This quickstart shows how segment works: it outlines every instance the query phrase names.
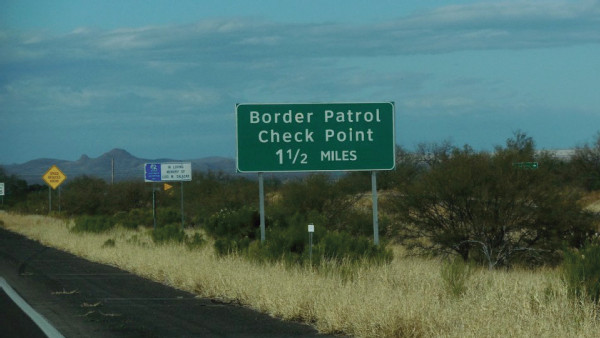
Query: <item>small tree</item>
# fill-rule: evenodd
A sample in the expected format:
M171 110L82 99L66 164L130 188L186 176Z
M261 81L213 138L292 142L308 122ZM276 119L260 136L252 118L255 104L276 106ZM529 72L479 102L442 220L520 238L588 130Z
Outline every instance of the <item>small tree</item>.
M75 178L67 183L64 188L63 192L64 208L68 214L75 215L94 215L101 214L106 212L107 204L109 197L108 191L109 186L105 181L99 178L87 176L81 176Z
M26 200L27 196L28 189L27 182L21 179L14 175L7 175L5 169L0 165L0 182L4 183L5 196L3 198L3 203L6 207L15 205L19 202Z
M341 179L336 182L326 175L320 174L313 174L301 180L288 182L279 189L279 199L269 207L274 218L279 219L285 218L296 213L307 215L315 213L323 216L327 226L333 229L344 229L348 230L348 224L354 223L358 215L354 207L364 195L364 191L355 189L357 188L352 183L352 178L345 179ZM360 179L360 176L354 176Z
M594 141L592 144L585 144L584 146L576 148L572 161L576 169L578 178L579 177L584 188L588 190L596 190L600 189L600 132L598 132Z
M465 260L473 259L485 262L490 269L499 266L509 266L517 257L540 262L552 257L564 240L575 246L580 245L591 230L589 215L583 212L577 203L578 197L575 193L547 183L552 181L548 171L541 169L524 169L513 166L514 162L531 161L534 155L533 140L518 132L515 139L508 139L506 148L497 147L494 154L478 153L467 147L461 149L453 148L449 156L431 164L431 168L394 198L392 206L397 213L400 239L412 249L423 249L436 254L458 254Z

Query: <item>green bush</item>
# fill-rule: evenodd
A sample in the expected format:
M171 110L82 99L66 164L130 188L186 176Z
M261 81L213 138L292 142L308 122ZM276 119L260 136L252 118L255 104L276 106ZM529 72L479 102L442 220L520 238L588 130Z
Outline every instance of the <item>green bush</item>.
M99 178L87 176L80 176L67 181L63 190L62 202L64 213L71 215L99 215L106 214L107 210L107 204L110 197L108 194L109 185L103 180Z
M446 289L451 296L455 297L459 297L463 295L467 289L466 284L472 273L470 266L461 258L456 258L444 261L441 267L441 276Z
M318 249L323 255L325 259L341 261L345 259L352 261L359 261L365 259L375 263L389 263L393 258L393 253L383 244L377 246L373 244L372 239L365 237L358 237L342 232L328 232L318 244Z
M208 233L216 237L225 237L229 238L246 237L255 238L260 225L260 217L257 211L248 207L243 207L237 210L223 209L211 216L208 220L205 228Z
M467 146L461 148L444 146L433 152L423 153L423 159L432 158L428 163L427 169L401 191L391 196L383 205L388 206L387 214L393 215L398 238L403 245L417 253L427 253L439 255L458 254L466 261L477 261L490 269L524 263L530 266L546 265L556 261L556 254L564 240L571 247L580 247L593 229L593 219L591 213L582 209L578 191L557 185L558 178L545 162L536 169L519 168L513 164L537 160L533 140L522 133L516 133L515 139L508 139L506 147L496 147L494 153L478 152Z
M322 230L314 233L313 241L312 260L310 262L309 236L305 225L285 228L276 228L267 233L267 239L264 244L254 240L248 247L247 254L250 259L261 262L271 262L282 261L288 264L311 264L318 267L323 261L341 263L345 262L356 263L365 260L376 264L390 262L393 257L392 252L383 245L377 246L373 244L371 239L364 237L357 237L344 233Z
M157 222L160 224L168 224L175 223L179 222L181 225L181 214L179 210L174 208L157 208L156 212L157 218Z
M136 229L140 226L146 226L148 227L153 226L153 218L151 209L133 209L126 213L119 213L118 221L122 227L129 229Z
M186 238L185 243L187 248L191 250L198 249L202 247L206 244L206 241L202 235L198 233L196 233L191 237Z
M102 248L115 247L116 243L114 239L109 239L107 240L103 243Z
M209 218L205 227L208 234L215 238L214 246L218 254L228 254L232 252L239 252L247 249L251 241L259 237L260 217L257 211L248 207L243 207L237 210L224 209L213 215Z
M247 238L238 239L224 238L220 238L215 240L214 247L217 254L222 256L229 254L242 252L248 248L250 244L250 240Z
M308 234L305 226L292 226L285 228L279 228L269 229L266 235L267 239L264 244L257 240L250 244L248 250L248 257L255 261L264 262L274 262L282 260L289 264L300 263L304 260L304 254L308 252Z
M565 250L565 254L563 264L563 277L568 286L570 295L577 298L586 297L596 303L600 302L600 245L597 243L589 243L579 250Z
M171 242L181 243L185 240L186 236L184 232L181 228L180 224L174 223L163 226L157 227L159 228L153 230L151 236L153 241L158 244L165 244Z
M75 224L71 231L78 233L82 232L86 232L99 233L107 231L115 227L115 223L112 217L104 216L86 216L81 216L75 219Z

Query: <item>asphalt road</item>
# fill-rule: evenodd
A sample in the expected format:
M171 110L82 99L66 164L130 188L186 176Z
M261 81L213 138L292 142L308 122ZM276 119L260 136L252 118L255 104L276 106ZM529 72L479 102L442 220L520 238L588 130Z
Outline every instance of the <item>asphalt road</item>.
M13 300L3 289L0 289L0 314L0 336L5 337L19 337L42 338L47 336L36 324Z
M19 235L0 228L0 276L34 309L66 337L322 337L312 327L298 323L282 321L234 304L226 304L208 299L197 298L192 294L165 286L113 267L95 263L43 245ZM0 337L23 336L36 336L35 327L30 327L32 323L15 309L0 290L0 311L5 315L3 320L12 324L21 323L24 330L32 329L31 333L23 332L9 332L6 325L0 325Z

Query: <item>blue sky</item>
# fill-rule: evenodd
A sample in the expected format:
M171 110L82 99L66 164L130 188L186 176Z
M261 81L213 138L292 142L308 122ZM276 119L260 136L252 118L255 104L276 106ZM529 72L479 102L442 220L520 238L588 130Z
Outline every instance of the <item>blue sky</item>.
M420 143L450 141L456 145L469 144L476 149L491 150L520 129L535 139L538 148L553 149L574 147L593 140L600 127L600 1L325 1L149 1L54 1L0 0L0 164L22 163L35 158L78 159L83 153L94 158L114 148L122 148L141 158L191 159L212 156L235 157L235 102L396 102L396 142L409 149Z

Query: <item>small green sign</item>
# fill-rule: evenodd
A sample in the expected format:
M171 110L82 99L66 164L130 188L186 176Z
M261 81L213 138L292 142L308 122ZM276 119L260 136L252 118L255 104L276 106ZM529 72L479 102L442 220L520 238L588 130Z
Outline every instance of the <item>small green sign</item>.
M513 166L518 168L537 169L538 167L538 162L515 162L517 163L513 163Z
M395 107L391 101L381 103L313 103L279 104L236 104L237 139L237 171L242 172L330 171L387 170L393 169L395 165L395 136L394 121Z

